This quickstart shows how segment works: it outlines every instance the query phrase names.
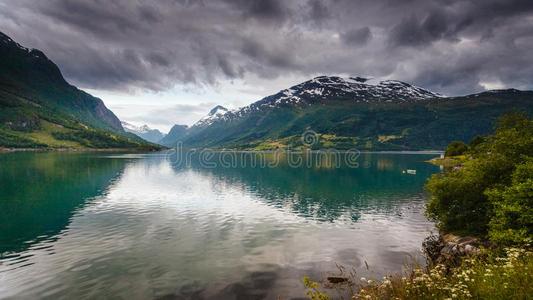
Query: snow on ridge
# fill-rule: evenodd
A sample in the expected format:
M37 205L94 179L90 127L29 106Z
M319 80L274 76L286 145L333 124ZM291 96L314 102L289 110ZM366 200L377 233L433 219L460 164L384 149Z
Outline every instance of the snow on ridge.
M224 119L226 115L231 111L224 107L223 106L217 105L205 116L196 122L193 126L200 127L207 126L218 120Z
M123 121L121 121L121 124L124 129L134 130L138 130L138 127L130 123Z
M228 109L220 105L217 105L210 111L208 115L210 116L217 115L223 115L228 112Z
M444 97L444 96L404 82L396 80L382 80L371 77L350 77L328 76L319 76L286 89L282 90L276 94L264 98L258 101L243 107L230 110L220 107L224 110L219 113L216 107L206 116L199 120L194 126L206 126L221 120L229 120L241 117L251 112L259 111L263 108L273 108L288 104L291 105L310 105L315 101L321 101L337 97L348 100L352 98L354 102L364 102L368 103L372 102L415 101Z
M30 52L35 49L30 49L23 46L16 42L8 36L4 34L3 33L0 37L1 40L6 44L15 44L18 48L23 50L27 52Z
M27 48L16 42L8 36L0 32L0 41L4 44L10 45L14 45L19 49L30 55L35 58L46 58L46 56L42 52L37 49L33 48Z
M146 133L154 129L151 128L147 125L137 126L127 122L123 121L121 121L122 127L126 130L138 133Z
M442 97L440 94L434 93L419 87L397 80L381 80L371 77L350 77L328 76L319 76L280 92L282 94L275 103L280 103L290 101L294 103L300 103L302 96L320 97L325 98L329 97L348 96L353 95L355 101L394 101L421 100Z

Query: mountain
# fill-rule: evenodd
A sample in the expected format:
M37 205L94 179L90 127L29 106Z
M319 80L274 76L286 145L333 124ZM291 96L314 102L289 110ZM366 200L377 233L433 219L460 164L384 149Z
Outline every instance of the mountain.
M287 147L302 147L301 135L308 130L316 131L321 141L312 147L345 149L354 148L362 150L409 150L444 149L448 143L454 140L468 141L475 136L487 134L493 127L495 119L503 113L515 110L533 113L533 91L497 90L459 97L447 97L404 82L392 80L381 81L360 77L343 78L334 76L320 76L274 94L242 108L230 111L222 110L218 113L208 115L189 128L179 139L186 147L203 147L265 150ZM177 142L169 138L166 142L171 145Z
M198 121L191 127L184 125L174 125L171 129L167 136L159 141L160 144L165 146L172 147L176 146L176 142L183 140L185 137L194 135L194 133L199 133L203 129L208 127L215 122L217 122L224 119L224 117L229 111L228 109L220 105L217 105L209 111L209 113Z
M206 127L210 125L214 122L224 117L224 116L229 110L222 106L218 105L211 109L209 113L194 124L194 126L204 128L202 127Z
M166 136L159 141L159 144L164 145L169 147L173 147L176 146L177 142L182 140L187 134L189 129L187 125L174 125Z
M146 125L143 125L139 127L129 123L123 121L121 124L125 131L128 132L132 133L142 138L143 139L152 143L158 143L161 139L165 137L165 134L164 134L157 129L152 129Z
M41 51L23 47L1 32L0 35L0 147L79 148L135 148L142 147L151 148L155 145L148 144L134 135L124 132L119 119L106 107L101 99L94 97L70 84L65 80L57 66Z

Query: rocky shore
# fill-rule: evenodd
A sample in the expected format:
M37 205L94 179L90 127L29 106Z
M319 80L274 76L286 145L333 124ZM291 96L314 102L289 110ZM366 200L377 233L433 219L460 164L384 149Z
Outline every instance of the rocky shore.
M468 236L462 237L451 234L439 234L430 236L423 242L423 249L428 259L430 266L433 266L439 264L443 264L449 266L455 266L459 264L462 257L478 254L481 246L490 246L476 238Z

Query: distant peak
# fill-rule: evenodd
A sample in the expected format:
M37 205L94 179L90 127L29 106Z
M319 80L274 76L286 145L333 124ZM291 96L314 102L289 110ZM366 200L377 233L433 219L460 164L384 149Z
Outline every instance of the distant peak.
M121 121L121 123L124 129L127 131L135 133L145 133L156 130L158 129L153 129L149 127L149 126L145 124L146 125L137 126L133 124L123 121Z
M211 116L216 115L214 114L219 114L224 113L228 111L228 109L220 105L218 105L211 109L208 115Z
M193 126L200 127L206 126L211 124L212 123L217 120L223 119L229 111L228 109L220 105L218 105L211 109L208 114L195 123Z

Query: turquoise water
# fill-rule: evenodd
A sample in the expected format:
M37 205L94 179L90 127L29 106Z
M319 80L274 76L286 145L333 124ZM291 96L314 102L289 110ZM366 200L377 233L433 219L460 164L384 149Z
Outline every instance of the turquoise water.
M358 166L335 166L329 159L296 168L282 161L274 167L254 166L245 163L228 166L205 165L193 160L186 165L162 154L51 153L11 153L0 155L0 298L86 299L90 298L133 299L274 299L278 296L288 299L304 296L301 279L305 274L317 279L337 271L335 263L355 268L359 276L374 277L399 270L411 257L420 259L420 244L435 226L423 216L425 199L423 185L428 176L440 170L425 162L436 154L361 154L357 159ZM407 169L416 170L416 174L403 173Z

